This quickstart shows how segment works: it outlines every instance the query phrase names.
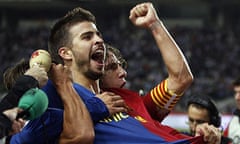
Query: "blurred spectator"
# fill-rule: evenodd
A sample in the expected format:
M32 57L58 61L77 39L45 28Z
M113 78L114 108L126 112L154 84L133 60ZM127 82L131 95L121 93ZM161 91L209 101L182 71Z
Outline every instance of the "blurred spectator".
M224 135L229 137L233 139L233 144L239 144L240 142L240 77L238 77L233 83L234 96L236 104L236 108L234 112L233 111L233 116L226 130L225 129Z

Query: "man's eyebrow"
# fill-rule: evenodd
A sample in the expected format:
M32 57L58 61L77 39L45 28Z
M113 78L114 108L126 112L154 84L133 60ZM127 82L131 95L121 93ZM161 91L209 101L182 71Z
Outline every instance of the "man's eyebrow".
M90 35L94 33L95 32L90 31L86 31L88 32L85 32L81 34L80 33L80 37L87 35Z

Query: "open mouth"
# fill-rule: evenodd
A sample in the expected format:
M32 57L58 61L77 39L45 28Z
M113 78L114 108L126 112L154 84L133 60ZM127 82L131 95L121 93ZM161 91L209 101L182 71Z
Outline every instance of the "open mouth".
M91 59L98 62L98 63L103 64L104 62L104 51L102 50L98 50L96 51L92 54Z

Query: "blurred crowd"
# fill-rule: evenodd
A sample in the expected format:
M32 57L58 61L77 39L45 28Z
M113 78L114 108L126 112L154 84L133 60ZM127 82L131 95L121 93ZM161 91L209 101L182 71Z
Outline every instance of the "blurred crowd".
M183 51L189 63L193 73L195 80L193 84L185 94L176 108L175 111L182 111L185 105L185 101L191 94L202 93L209 94L215 101L219 102L226 101L226 99L234 99L231 90L231 82L239 75L240 65L238 59L240 52L240 29L236 28L216 28L212 27L192 28L177 26L170 29L170 33L174 38L179 46ZM137 29L130 25L123 25L120 23L113 21L111 25L101 26L101 31L106 42L107 42L120 49L124 57L128 62L128 79L127 87L137 91L145 92L149 90L160 81L165 78L167 73L155 44L153 38L147 30ZM22 58L29 58L32 52L37 49L47 49L47 40L49 31L49 27L37 27L39 28L23 29L0 29L0 42L1 48L0 59L1 65L0 69L1 75L0 83L1 89L1 93L4 93L2 75L5 69L18 61ZM219 111L226 112L231 112L234 105L227 105Z

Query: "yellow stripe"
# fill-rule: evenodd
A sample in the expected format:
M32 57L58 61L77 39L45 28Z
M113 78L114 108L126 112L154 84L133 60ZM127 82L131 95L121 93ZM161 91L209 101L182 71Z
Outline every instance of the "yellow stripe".
M159 99L160 102L161 101L162 102L163 100L163 104L166 103L167 99L165 99L164 94L162 92L160 86L161 88L161 85L155 88L156 92L155 97ZM160 97L161 98L159 98L159 97Z
M160 83L158 86L154 88L151 92L151 96L156 105L157 105L162 108L163 108L164 104L165 106L165 101L160 90Z
M163 81L154 88L151 90L150 94L152 99L155 104L161 108L169 109L170 110L174 107L181 97L181 95L178 95L173 92L169 90L168 91L167 85L168 87L167 79Z
M157 103L160 103L161 106L163 106L165 102L163 101L161 93L160 92L160 96L158 93L156 88L154 88L154 95L155 99L159 102Z
M151 92L151 97L154 103L161 108L163 108L156 100L153 93L153 89Z

